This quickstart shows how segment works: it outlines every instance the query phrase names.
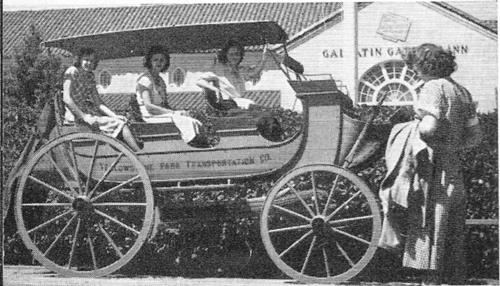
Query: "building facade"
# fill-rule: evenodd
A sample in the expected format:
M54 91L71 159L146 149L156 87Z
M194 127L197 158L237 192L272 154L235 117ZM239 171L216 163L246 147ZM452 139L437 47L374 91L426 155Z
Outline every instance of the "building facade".
M108 27L107 30L138 28L179 24L238 21L261 20L273 20L279 23L289 35L288 50L291 56L303 64L306 74L317 74L333 78L343 84L343 88L358 104L374 104L381 93L388 92L387 105L411 105L423 83L415 75L401 60L401 53L407 49L423 43L435 43L450 49L455 54L458 68L452 76L470 90L481 111L491 111L497 107L498 67L496 20L492 26L444 2L373 2L357 4L357 29L344 7L341 3L243 3L221 4L156 5L148 7L137 7L128 11L128 14L155 15L143 18L141 25L132 23L125 27L118 26ZM168 84L168 90L172 92L199 91L195 83L201 73L209 70L214 60L214 53L173 54L169 71L162 75ZM143 71L142 58L123 59L102 61L99 65L96 75L100 94L133 93L137 76ZM270 59L258 83L247 83L247 90L275 90L281 92L281 105L286 108L302 109L278 67ZM90 31L83 29L49 34L47 38L53 38L106 31L102 26L110 25L119 19L110 17L111 23L103 23ZM247 52L243 64L252 65L260 58L260 51L254 49ZM119 8L104 8L98 10L102 15L120 12ZM168 18L169 23L159 20L173 13L178 17ZM53 20L49 26L57 31L59 24ZM207 13L197 17L200 5ZM357 67L353 67L353 52L357 57ZM8 27L9 17L5 17L3 25ZM275 52L282 52L281 47L275 46ZM357 52L353 39L357 36Z

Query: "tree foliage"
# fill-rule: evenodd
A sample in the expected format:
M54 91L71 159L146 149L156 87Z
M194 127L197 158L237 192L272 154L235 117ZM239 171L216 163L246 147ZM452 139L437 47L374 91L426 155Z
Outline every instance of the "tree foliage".
M31 26L29 32L25 37L23 41L23 45L16 51L12 58L13 60L9 69L3 72L4 83L2 87L3 99L2 109L3 119L2 123L3 133L2 151L3 167L3 184L4 184L8 173L21 152L30 135L35 132L34 127L42 109L45 103L62 90L62 73L63 69L60 58L54 55L48 50L41 48L42 37L35 26Z

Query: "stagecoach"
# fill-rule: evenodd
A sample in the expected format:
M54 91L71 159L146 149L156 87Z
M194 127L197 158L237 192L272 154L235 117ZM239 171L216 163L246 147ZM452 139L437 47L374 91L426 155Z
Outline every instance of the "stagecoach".
M254 117L243 114L211 118L220 142L211 148L197 148L184 143L173 123L130 123L145 147L134 153L122 142L84 128L65 124L60 120L52 131L48 142L33 149L32 154L20 163L21 168L16 183L15 214L18 231L34 258L47 268L65 276L97 277L116 272L134 257L150 235L153 223L155 206L162 203L168 218L169 206L175 207L175 202L168 204L159 198L164 194L229 190L247 180L272 176L276 178L265 197L245 199L248 209L260 215L260 235L268 255L279 269L296 280L308 283L335 283L349 280L358 274L374 256L381 230L380 208L373 192L356 173L360 167L376 158L390 129L390 125L376 125L353 118L344 112L344 95L333 78L311 79L304 75L300 64L286 54L287 35L277 23L266 21L176 26L123 31L64 38L45 42L44 46L66 50L73 53L81 47L93 47L102 60L140 56L153 44L167 46L172 54L220 49L228 38L238 38L245 46L274 45L280 47L284 55L275 58L303 107L304 122L301 131L284 140L276 142L266 139L256 127ZM61 118L61 111L56 107L56 117Z

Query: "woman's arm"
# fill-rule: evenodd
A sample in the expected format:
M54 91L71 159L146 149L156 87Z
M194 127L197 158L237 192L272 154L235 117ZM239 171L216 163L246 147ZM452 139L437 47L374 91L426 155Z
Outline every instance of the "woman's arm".
M444 95L442 86L443 82L442 80L430 80L425 83L414 105L416 116L421 119L419 126L419 131L423 139L429 139L431 140L438 136L438 130L443 119L445 119L446 110L448 110L448 105L446 96Z
M119 115L114 112L105 105L104 104L100 104L99 107L100 110L105 114L110 117L118 118L126 122L128 120L125 116Z
M216 94L217 100L217 102L221 101L222 97L219 86L219 78L212 72L208 72L200 76L200 77L196 83L197 86L203 89L207 89L212 91Z
M265 64L267 60L267 53L268 55L267 45L265 45L263 51L262 56L258 63L254 66L253 66L246 71L246 77L250 78L251 79L256 79L260 78L260 76L265 66Z
M219 78L215 74L211 72L207 72L207 73L202 74L196 83L196 85L202 88L205 88L213 91L216 92L218 91L219 83Z
M148 112L153 115L167 114L171 114L173 115L175 111L170 109L164 108L154 104L151 102L150 91L148 90L143 90L140 94L143 101L145 107Z
M74 101L71 95L71 88L72 82L70 79L66 79L63 84L63 101L68 108L73 114L76 118L82 119L82 120L91 125L95 123L95 118L89 114L84 113L78 106Z

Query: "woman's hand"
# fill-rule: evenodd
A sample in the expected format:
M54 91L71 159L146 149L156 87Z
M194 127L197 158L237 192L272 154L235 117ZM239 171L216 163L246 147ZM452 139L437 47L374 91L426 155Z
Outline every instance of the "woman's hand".
M188 111L184 110L176 110L175 112L174 110L174 115L185 116L189 116L189 115Z
M268 44L266 43L263 48L262 59L265 60L269 52L268 48Z
M122 115L115 115L115 118L117 118L125 122L127 122L128 121L127 117L126 117Z
M84 122L85 122L90 125L94 125L97 121L98 118L95 116L93 116L89 114L84 114L82 118Z
M223 98L220 88L217 88L216 92L215 90L216 96L216 102L219 103L223 101Z
M439 121L434 116L430 115L425 115L422 119L419 124L419 131L421 135L424 139L431 139L431 138L436 136L439 125Z

